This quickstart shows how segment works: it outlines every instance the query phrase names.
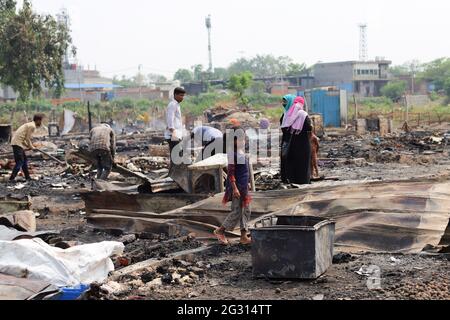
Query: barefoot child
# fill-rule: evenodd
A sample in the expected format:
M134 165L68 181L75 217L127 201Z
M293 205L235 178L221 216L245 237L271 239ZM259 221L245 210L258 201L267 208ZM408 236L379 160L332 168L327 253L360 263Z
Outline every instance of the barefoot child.
M311 135L311 146L312 150L311 155L311 170L313 177L314 178L318 178L320 177L319 173L318 162L318 154L320 146L319 139L316 135L315 135L314 130Z
M228 159L228 176L226 184L226 190L223 203L232 202L231 208L231 212L225 220L222 226L213 232L221 243L227 245L228 241L225 235L225 231L232 231L240 222L241 234L240 242L245 245L250 244L251 240L248 236L248 224L251 214L250 207L251 198L249 194L249 186L250 178L249 161L245 154L245 134L239 138L235 133L234 138L234 143L227 149ZM234 128L235 132L238 131L243 129ZM229 145L225 136L224 141Z

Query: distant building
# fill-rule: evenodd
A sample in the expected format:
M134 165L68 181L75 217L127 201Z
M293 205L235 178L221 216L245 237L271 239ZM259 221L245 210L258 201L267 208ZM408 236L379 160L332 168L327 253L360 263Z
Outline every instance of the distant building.
M157 100L168 100L170 97L170 90L162 90L159 88L141 87L143 88L135 87L132 88L120 88L114 89L109 95L108 93L109 98L108 100L128 98L138 100L138 99Z
M64 70L65 82L65 91L63 94L62 98L73 99L77 99L81 101L99 102L100 101L107 100L108 94L115 89L120 87L113 84L113 79L102 77L99 71L95 70L84 70L84 68L75 64L71 64Z
M17 95L11 87L5 86L0 85L0 101L5 101L3 102L10 101L14 101L16 100L18 96Z
M380 89L391 80L388 71L391 62L383 59L373 61L352 61L328 63L319 63L315 65L313 71L315 80L314 83L315 87L336 87L362 97L371 97L380 95Z
M290 83L290 87L296 87L300 90L302 91L315 88L314 87L314 77L309 74L304 74L306 75L293 76L289 76L283 78Z
M270 84L270 94L278 96L283 96L288 94L289 92L289 82L274 82Z
M115 88L112 92L108 93L108 100L118 99L125 98L136 99L159 100L168 100L173 98L173 93L176 87L180 86L180 81L171 81L173 82L168 82L152 83L148 86L137 87Z
M188 95L195 96L197 96L208 91L208 86L206 82L190 82L188 83L184 83L183 82L182 87L187 91ZM222 84L222 86L225 82L226 81L211 81L211 84Z

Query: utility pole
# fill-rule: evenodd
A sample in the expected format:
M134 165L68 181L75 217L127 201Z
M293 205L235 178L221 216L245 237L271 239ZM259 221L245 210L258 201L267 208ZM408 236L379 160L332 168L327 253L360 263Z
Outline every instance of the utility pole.
M414 61L411 61L409 68L410 68L411 80L411 95L414 95L415 91L415 73L416 69Z
M89 127L89 131L93 130L92 129L92 115L90 109L90 101L87 102L88 117Z
M211 21L211 15L208 15L205 22L207 30L208 30L208 43L209 61L209 67L208 72L211 73L213 72L212 52L211 35L212 24Z
M142 76L141 72L142 68L142 64L141 63L138 67L138 73L139 89L139 98L142 99Z

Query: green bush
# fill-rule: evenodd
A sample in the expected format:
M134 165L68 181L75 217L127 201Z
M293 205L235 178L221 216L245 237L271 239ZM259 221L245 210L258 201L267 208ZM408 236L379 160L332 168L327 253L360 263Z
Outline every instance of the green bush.
M201 94L197 96L188 96L183 103L182 106L184 112L197 116L202 115L206 110L215 106L221 102L227 102L232 101L233 97L229 95L217 94L219 93L211 92L209 93Z
M136 105L136 100L134 100L130 98L122 98L120 99L114 100L110 103L116 108L133 109Z
M262 94L248 96L249 103L254 107L256 107L279 103L281 108L282 103L281 100L280 96L275 96L264 93Z
M432 91L429 95L430 100L432 101L436 101L441 98L440 97L440 96L436 91Z
M395 102L399 101L405 92L407 87L407 85L405 81L394 81L387 84L383 87L381 89L381 94L386 97L390 98L391 100Z

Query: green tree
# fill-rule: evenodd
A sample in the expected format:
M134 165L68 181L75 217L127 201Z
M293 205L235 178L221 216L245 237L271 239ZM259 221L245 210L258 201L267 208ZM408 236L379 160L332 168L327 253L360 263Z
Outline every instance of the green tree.
M224 80L228 79L229 76L228 71L226 68L215 68L213 75L213 79L216 80Z
M307 69L307 68L306 64L302 63L301 64L295 63L290 63L288 66L287 75L290 76L297 76L306 73Z
M138 85L135 81L135 79L130 79L128 78L124 75L123 74L120 80L117 76L114 76L113 80L113 84L121 86L126 88L133 87L137 87Z
M418 60L413 60L405 62L401 65L392 66L389 71L394 76L395 76L416 75L421 73L423 71L424 65Z
M0 0L0 29L2 26L6 21L6 19L7 19L15 13L16 5L16 1L14 0Z
M199 64L192 66L193 73L193 77L195 81L203 81L204 79L204 69L203 65Z
M397 65L389 68L389 73L396 77L401 76L407 75L408 73L408 68L407 68L403 65Z
M34 12L31 4L28 0L24 0L22 8L17 13L12 9L13 1L4 0L0 3L2 12L0 26L0 82L11 87L19 93L19 100L28 100L30 96L37 97L42 93L42 84L54 90L56 98L60 96L64 88L63 58L72 41L69 31L65 25L59 23L50 15L40 15ZM74 54L76 49L71 47ZM8 12L3 12L4 7Z
M193 75L191 71L187 69L180 69L175 73L174 78L174 80L178 80L182 82L182 83L189 82L193 81Z
M4 28L8 19L12 17L15 13L16 5L16 1L14 0L0 0L0 32L2 33L4 32Z
M419 78L426 79L433 82L437 91L444 90L444 85L447 79L450 78L450 58L441 58L433 61L424 65L424 71L419 74Z
M262 81L253 81L250 87L250 92L251 90L252 95L260 96L264 94L266 91L266 86L264 82Z
M305 64L301 63L295 63L289 56L284 56L276 57L272 55L258 55L250 59L244 58L240 58L231 64L228 69L228 74L238 74L244 72L251 72L256 77L290 76L298 75L306 72L307 68Z
M450 99L450 77L448 78L444 81L444 83L443 88L448 98Z
M251 61L245 58L240 58L234 62L228 67L228 71L229 75L237 74L248 71L248 72L252 72L253 70L253 68L251 64Z
M253 81L253 77L252 73L248 72L243 72L243 73L231 76L229 82L229 89L235 92L240 101L245 105L249 102L248 101L244 96L246 90L251 86Z
M167 81L167 78L165 76L158 74L154 74L152 73L147 75L147 78L150 83L154 83L165 82Z
M394 81L387 84L383 87L381 89L381 94L386 97L390 98L391 100L395 102L399 100L402 97L406 90L407 86L406 82L402 81Z

